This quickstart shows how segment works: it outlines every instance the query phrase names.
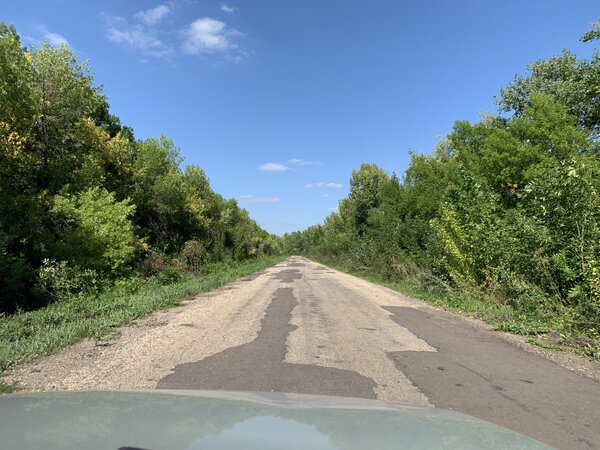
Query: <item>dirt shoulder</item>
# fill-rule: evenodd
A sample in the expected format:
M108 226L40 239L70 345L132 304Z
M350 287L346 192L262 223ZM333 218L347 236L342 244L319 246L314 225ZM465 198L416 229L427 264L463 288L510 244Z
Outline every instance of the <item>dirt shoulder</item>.
M3 378L6 383L16 382L22 391L64 390L141 389L154 388L159 379L168 374L175 365L198 360L227 348L251 341L257 335L261 320L270 298L268 294L274 287L267 275L278 268L274 266L261 273L234 282L185 302L179 307L157 313L121 328L118 336L111 340L101 340L87 339L51 355L18 365L6 371ZM266 295L257 295L258 291Z

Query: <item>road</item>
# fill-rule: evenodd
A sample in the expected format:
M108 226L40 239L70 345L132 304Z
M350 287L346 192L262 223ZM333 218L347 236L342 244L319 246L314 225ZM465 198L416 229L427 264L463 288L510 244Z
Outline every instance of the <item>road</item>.
M597 365L569 356L530 348L518 340L491 330L481 322L438 310L422 302L299 257L293 257L274 267L187 302L183 307L156 314L122 330L121 336L108 342L85 341L53 355L15 368L10 376L29 390L132 389L162 388L272 391L373 398L417 406L434 406L458 411L490 421L547 443L560 449L600 449L600 386Z

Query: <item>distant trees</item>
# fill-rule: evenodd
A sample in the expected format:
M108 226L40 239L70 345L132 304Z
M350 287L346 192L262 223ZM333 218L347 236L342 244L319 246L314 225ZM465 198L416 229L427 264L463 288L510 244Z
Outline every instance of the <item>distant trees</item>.
M600 156L598 150L598 133L600 129L600 57L597 52L591 60L581 60L567 52L559 56L531 64L528 76L518 77L501 92L498 102L501 111L514 113L509 117L491 115L476 123L457 121L452 131L430 155L411 155L411 162L402 179L389 175L373 164L364 164L352 173L349 196L340 202L339 211L331 214L324 224L284 236L284 248L289 252L299 252L339 260L358 269L367 269L394 279L478 290L518 309L552 310L557 314L566 309L574 322L592 334L600 330ZM597 34L597 26L585 38L589 40Z
M226 200L213 191L203 170L195 166L183 167L178 148L166 137L136 140L132 129L121 124L120 119L110 113L107 100L95 83L87 63L79 63L75 55L65 47L56 48L43 43L40 48L24 48L14 27L0 24L0 312L34 307L56 297L52 291L70 292L93 284L98 286L150 266L145 260L163 260L155 268L181 263L182 270L197 271L203 262L246 258L279 251L279 240L261 229L234 200Z

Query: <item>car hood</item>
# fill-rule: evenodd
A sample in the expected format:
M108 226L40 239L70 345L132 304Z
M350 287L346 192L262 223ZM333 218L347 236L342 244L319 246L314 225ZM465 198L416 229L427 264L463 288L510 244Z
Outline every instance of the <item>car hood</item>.
M65 392L6 395L0 398L0 446L4 449L111 449L126 447L157 450L163 449L316 449L550 449L546 445L487 422L450 411L402 406L372 400L292 394L226 392L220 391L159 391L133 392Z

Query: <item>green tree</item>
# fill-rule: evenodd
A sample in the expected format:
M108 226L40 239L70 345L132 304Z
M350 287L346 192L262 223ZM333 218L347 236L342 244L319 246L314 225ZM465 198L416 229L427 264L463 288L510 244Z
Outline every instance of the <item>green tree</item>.
M349 222L358 235L362 235L366 232L369 216L372 210L378 207L381 201L383 185L389 180L389 176L380 168L374 164L363 163L359 170L353 170L350 182L350 193L348 197L340 203L340 213L344 219Z
M41 48L31 51L33 70L32 88L36 102L36 118L33 126L35 137L33 147L39 154L39 181L41 189L50 188L51 192L58 192L77 163L78 154L74 152L71 144L78 122L89 117L104 101L100 88L93 86L93 78L86 62L78 63L75 55L64 46L56 48L48 44L42 44Z
M72 195L55 195L51 215L58 239L53 245L51 256L55 259L68 261L72 266L96 270L115 276L124 272L142 244L135 234L135 228L130 219L136 208L127 201L116 201L113 194L97 187Z
M56 48L44 43L39 47L24 48L14 27L0 24L0 278L0 309L31 307L49 299L81 290L100 279L112 279L132 270L135 257L157 257L162 268L179 259L178 252L185 251L184 259L198 261L218 261L229 258L240 259L279 250L279 240L261 229L234 200L226 200L212 190L208 179L202 168L191 166L183 169L179 149L166 137L136 141L131 128L122 124L119 118L110 112L108 101L96 85L87 62L79 62L76 55L63 46ZM48 288L34 290L35 285Z
M578 59L576 55L565 50L561 55L551 57L547 60L540 60L528 65L529 76L517 76L514 81L500 91L500 96L496 99L502 111L512 111L518 116L522 115L531 102L532 95L537 92L549 95L559 102L565 105L569 113L577 118L579 124L596 133L600 132L600 54L595 53L591 60Z
M583 42L587 42L595 40L600 40L600 20L594 22L592 22L592 26L589 31L584 34L581 38L580 40Z

